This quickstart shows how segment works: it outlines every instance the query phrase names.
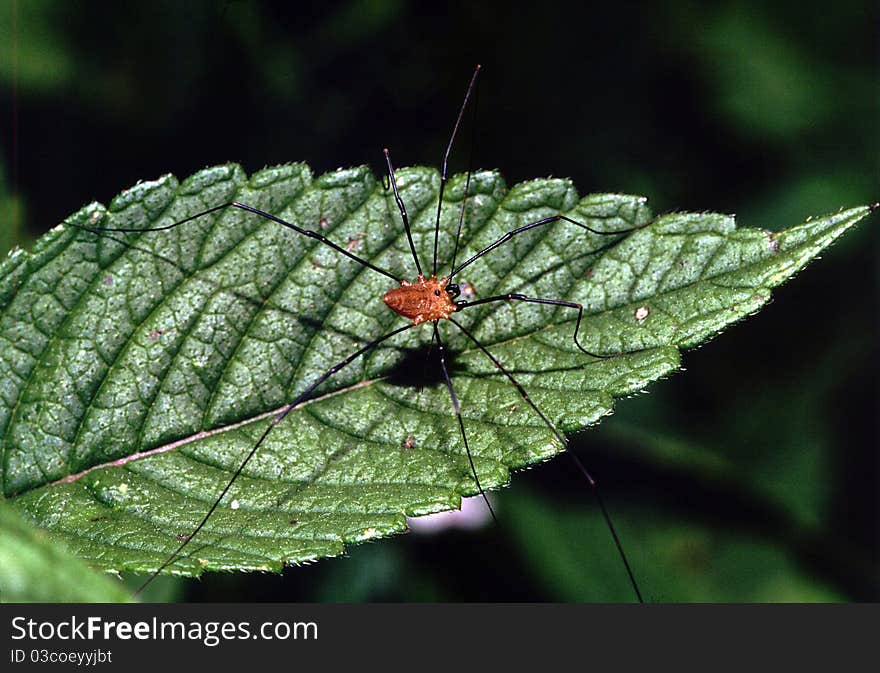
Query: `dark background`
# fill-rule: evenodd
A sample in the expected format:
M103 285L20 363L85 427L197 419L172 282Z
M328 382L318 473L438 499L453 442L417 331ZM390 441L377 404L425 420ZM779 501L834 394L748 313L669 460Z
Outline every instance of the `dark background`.
M438 164L474 63L482 63L475 165L502 170L509 183L545 175L571 176L580 190L647 194L655 210L712 210L737 213L741 225L774 229L880 198L880 103L877 6L875 2L583 3L413 3L373 0L331 3L239 2L66 2L1 0L0 5L0 252L32 240L92 199L107 202L126 186L170 171L182 177L210 164L238 160L249 172L273 164L305 159L318 172L365 162L380 170L382 147L391 147L397 164ZM653 385L650 394L620 402L616 416L575 439L575 449L599 478L649 600L880 600L880 497L878 493L878 218L875 214L776 295L769 307L683 359L687 372ZM496 500L501 523L475 533L451 532L432 537L412 535L353 548L348 558L327 560L277 576L212 576L196 582L157 581L150 597L159 600L630 600L620 563L608 547L591 495L565 456L520 475ZM466 168L467 143L460 144L452 162L455 171Z

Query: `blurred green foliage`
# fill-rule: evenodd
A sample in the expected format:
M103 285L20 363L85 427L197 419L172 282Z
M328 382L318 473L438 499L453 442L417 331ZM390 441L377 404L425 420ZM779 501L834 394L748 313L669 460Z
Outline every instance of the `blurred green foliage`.
M566 7L457 2L441 4L362 0L306 6L281 2L66 3L0 1L0 164L0 248L28 241L92 198L106 201L123 186L170 171L184 176L205 165L234 160L250 171L275 163L305 159L318 171L364 162L381 170L381 147L390 147L398 164L437 164L474 62L483 62L474 164L501 169L510 183L547 174L571 176L581 190L648 193L656 211L710 209L737 213L743 225L776 228L880 198L880 92L878 88L876 3L724 2L609 3ZM601 481L648 595L661 600L880 600L880 490L877 425L877 224L875 216L777 294L774 305L683 360L688 371L621 405L619 414L576 439L576 449ZM497 500L503 524L474 535L460 532L429 538L415 536L353 549L350 557L290 570L282 577L217 576L179 587L179 598L295 600L628 600L629 596L603 562L589 563L592 498L564 457L520 476ZM486 568L479 559L488 544L510 563ZM452 158L455 171L467 166L467 128ZM540 536L528 534L532 520L544 522Z
M0 501L0 602L131 602L135 599L114 577L94 571L42 531L33 530L18 514L13 508Z
M0 254L4 255L15 246L24 247L29 241L29 237L24 229L24 214L22 208L22 200L19 195L14 194L5 176L2 163L0 165L0 226Z

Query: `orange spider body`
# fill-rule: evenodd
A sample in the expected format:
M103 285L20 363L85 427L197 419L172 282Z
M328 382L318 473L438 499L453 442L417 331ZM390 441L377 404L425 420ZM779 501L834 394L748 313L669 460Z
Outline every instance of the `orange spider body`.
M389 308L404 317L412 320L413 324L417 325L423 322L449 318L458 308L447 290L448 279L432 276L427 279L422 274L414 284L404 280L399 287L390 290L383 295L383 300Z

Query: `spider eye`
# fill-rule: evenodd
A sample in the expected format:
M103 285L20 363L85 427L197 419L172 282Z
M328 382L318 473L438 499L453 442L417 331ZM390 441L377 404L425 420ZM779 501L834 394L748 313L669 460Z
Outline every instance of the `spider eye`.
M435 290L434 294L437 296L440 296L441 294L440 290Z

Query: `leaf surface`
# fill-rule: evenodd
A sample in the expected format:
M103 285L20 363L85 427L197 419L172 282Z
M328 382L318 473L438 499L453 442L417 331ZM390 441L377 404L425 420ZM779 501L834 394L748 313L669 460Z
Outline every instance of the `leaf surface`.
M98 568L146 572L158 566L199 521L274 414L326 371L369 341L405 324L380 298L394 283L315 241L257 216L230 208L167 231L96 234L66 225L40 238L32 252L15 251L0 267L0 418L3 494L33 521ZM640 227L627 235L597 235L563 222L526 231L466 268L456 280L467 282L479 298L507 292L578 302L586 307L580 340L590 352L616 357L592 358L573 343L576 310L524 303L500 303L467 309L456 316L512 371L551 421L567 432L578 431L612 412L614 401L680 369L680 350L698 345L768 302L770 292L871 211L857 207L775 233L736 227L732 217L709 213L676 213L653 219L644 197L610 194L579 196L569 180L543 179L508 187L496 172L478 172L471 177L458 262L519 226L560 212L605 233ZM447 390L428 351L430 325L396 336L334 375L272 432L210 522L169 570L194 576L206 569L278 569L343 552L346 545L405 531L407 517L453 508L476 491ZM235 164L209 168L180 183L172 175L138 185L117 196L108 207L91 203L68 220L86 227L143 229L165 226L215 205L236 199L315 231L402 279L415 279L415 269L393 198L366 168L345 169L315 177L304 164L262 170L249 178ZM453 376L480 481L486 489L506 485L510 471L548 459L564 448L490 361L450 323L442 321L440 333L453 354ZM433 169L409 168L398 175L423 267L430 270L439 176ZM448 186L440 225L440 272L448 274L465 186L464 176L453 177Z

